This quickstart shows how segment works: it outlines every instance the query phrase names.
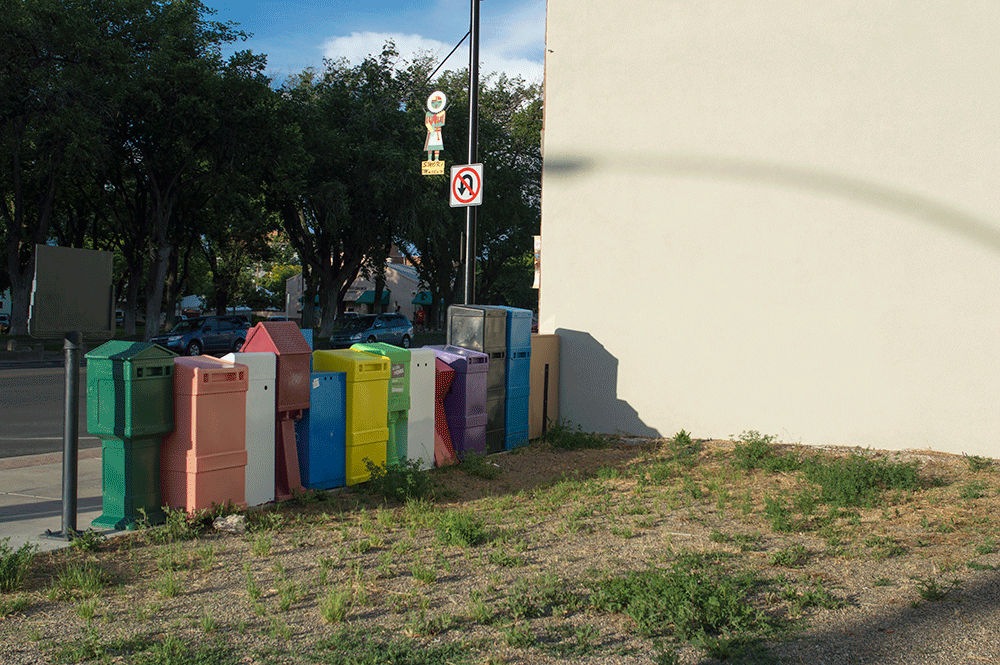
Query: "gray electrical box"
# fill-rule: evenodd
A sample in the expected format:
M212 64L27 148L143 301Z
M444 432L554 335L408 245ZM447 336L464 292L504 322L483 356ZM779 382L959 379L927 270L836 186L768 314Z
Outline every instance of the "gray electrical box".
M105 340L112 338L115 332L115 303L112 286L112 252L107 252L36 244L35 257L35 269L29 314L29 335L39 338L62 338L69 332L81 332L86 339Z

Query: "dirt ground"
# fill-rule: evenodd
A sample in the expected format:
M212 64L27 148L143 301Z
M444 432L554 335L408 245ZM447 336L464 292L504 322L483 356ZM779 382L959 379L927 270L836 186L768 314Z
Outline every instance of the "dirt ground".
M603 449L560 449L545 442L423 475L433 483L433 498L402 503L357 489L313 494L244 516L245 534L205 529L195 536L190 524L144 531L77 549L36 556L22 589L0 595L0 663L98 662L385 663L391 652L399 663L870 663L1000 663L1000 474L991 460L916 451L903 452L769 445L771 457L842 459L916 467L920 485L912 490L884 490L866 505L834 511L820 501L821 490L799 471L740 467L739 441L706 441L678 447L665 440L608 438ZM632 610L608 609L597 590L608 581L644 571L667 570L691 555L724 578L758 580L738 601L782 629L767 631L734 623L683 637L675 620L644 629ZM99 580L88 588L74 581L89 571ZM448 526L470 541L448 540Z

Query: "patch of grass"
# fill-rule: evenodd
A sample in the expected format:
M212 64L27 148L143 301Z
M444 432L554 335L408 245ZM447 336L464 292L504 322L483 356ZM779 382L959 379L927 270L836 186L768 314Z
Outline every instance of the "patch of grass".
M635 622L638 633L645 637L669 635L682 640L694 642L705 637L740 634L749 638L773 634L776 627L773 621L753 605L751 595L765 582L751 573L734 573L712 563L704 556L689 555L678 559L670 569L650 569L604 580L594 585L592 604L599 611L624 612Z
M855 454L845 458L822 460L815 458L803 466L806 478L820 486L818 501L840 507L874 507L879 501L883 492L887 490L913 491L919 488L920 480L915 463L891 463L883 460L871 459Z
M432 567L417 563L414 563L410 568L411 575L414 579L428 585L434 584L437 580L437 573Z
M733 462L737 467L747 471L751 471L759 469L769 472L786 471L794 471L801 467L801 463L793 453L779 455L774 446L777 437L770 435L763 435L753 429L742 433L736 438L732 454Z
M993 461L992 459L976 455L970 456L963 454L963 456L968 467L971 472L990 471L993 469Z
M143 518L140 525L144 530L149 541L158 544L192 540L198 538L206 526L213 519L212 514L207 511L197 511L189 513L182 509L171 509L164 507L166 518L164 524L160 526L151 526L143 513Z
M565 616L584 607L581 594L573 591L570 583L552 574L546 574L531 579L523 578L514 583L504 604L507 613L515 620L527 619L545 616Z
M431 475L420 469L420 462L416 460L406 460L400 463L384 463L377 465L365 458L365 463L371 475L371 480L363 486L371 493L386 499L397 501L401 503L409 501L432 498L438 485Z
M770 564L783 567L801 567L809 560L809 552L803 545L797 544L779 550L770 557Z
M845 601L833 596L819 581L799 586L787 584L782 591L782 595L789 603L792 614L799 615L805 608L818 607L828 609L837 609L845 605Z
M153 583L154 589L159 593L161 597L168 598L179 596L182 588L179 580L173 571L167 571L163 576Z
M80 532L76 532L70 541L70 546L76 550L86 552L98 552L105 543L107 539L105 535L89 528L87 531Z
M209 642L199 641L187 642L176 636L168 634L160 641L153 642L146 648L135 656L131 661L137 665L237 665L243 658L236 648L219 642Z
M675 462L684 467L690 468L695 465L700 454L704 448L704 444L698 441L692 440L689 433L682 429L664 444L664 452L668 460Z
M713 542L724 544L736 544L742 552L760 550L762 538L759 533L746 534L726 534L716 530L710 534L709 539Z
M488 460L486 456L480 454L468 453L461 461L457 467L468 475L488 480L492 480L498 477L502 473L502 469Z
M495 565L508 568L525 566L527 562L523 557L500 549L496 549L489 552L487 556L488 561Z
M0 591L9 592L18 590L23 583L37 548L30 544L26 543L16 550L9 546L9 538L3 538L0 542Z
M526 648L534 646L538 640L531 631L529 624L524 621L517 621L500 629L508 646L519 648Z
M982 563L977 561L970 561L966 564L970 569L977 570L987 570L991 571L1000 570L1000 566L991 565Z
M608 441L596 433L587 433L583 431L581 426L577 425L575 430L569 420L562 419L551 424L542 439L547 442L554 448L565 450L594 449L603 449L609 446Z
M249 563L244 563L245 585L246 590L250 599L255 601L261 597L262 592L259 585L254 577L252 568Z
M947 587L943 586L932 578L916 578L917 591L921 598L927 601L933 602L945 599L950 591L957 587L957 583Z
M50 593L53 599L88 598L100 594L107 584L105 575L101 568L90 562L83 563L69 563L60 568L57 574L54 586Z
M959 492L960 498L967 500L974 500L982 498L985 495L987 487L986 483L980 480L974 480L963 485Z
M318 642L316 650L311 654L311 659L327 665L382 665L386 663L396 663L402 665L468 665L479 660L478 653L462 641L424 644L409 638L360 630L345 630Z
M871 536L865 540L864 544L872 549L872 557L877 561L881 561L888 558L905 554L907 549L894 538L883 536Z
M29 597L25 595L19 595L12 597L8 597L0 596L0 619L16 612L21 612L27 609L30 605Z
M996 552L998 548L996 540L991 537L987 537L983 542L976 546L975 553L979 556L992 554Z
M436 529L437 540L445 545L454 545L462 547L472 547L485 543L488 539L488 533L481 518L469 510L451 510L441 514Z
M272 535L269 533L259 533L254 540L251 550L254 555L261 556L266 556L270 554L272 549L273 541Z
M328 623L334 624L343 622L345 620L350 607L352 595L352 589L348 586L330 588L320 602L319 606L321 617Z

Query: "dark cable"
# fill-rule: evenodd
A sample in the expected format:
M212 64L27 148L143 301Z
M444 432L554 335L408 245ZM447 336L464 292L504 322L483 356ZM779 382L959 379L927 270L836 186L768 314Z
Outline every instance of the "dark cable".
M425 82L424 86L426 86L445 63L458 48L471 34L471 29L456 45L449 54L445 57L434 71L428 78Z

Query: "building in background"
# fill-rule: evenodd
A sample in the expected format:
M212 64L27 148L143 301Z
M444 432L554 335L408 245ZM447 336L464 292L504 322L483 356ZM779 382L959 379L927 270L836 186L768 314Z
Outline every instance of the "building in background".
M345 294L345 311L362 314L386 311L393 312L397 311L413 321L417 305L413 303L418 293L419 279L413 266L400 263L389 263L386 267L386 274L381 303L377 307L374 301L375 297L375 280L359 276ZM302 274L291 276L286 282L286 316L290 319L301 321L302 313L303 281Z
M996 456L1000 439L1000 205L996 179L1000 169L1000 2L900 3L877 0L736 0L608 3L601 0L548 0L541 235L545 259L540 286L540 331L562 335L561 415L589 430L669 436L683 428L700 437L725 437L752 429L802 443L917 448Z

